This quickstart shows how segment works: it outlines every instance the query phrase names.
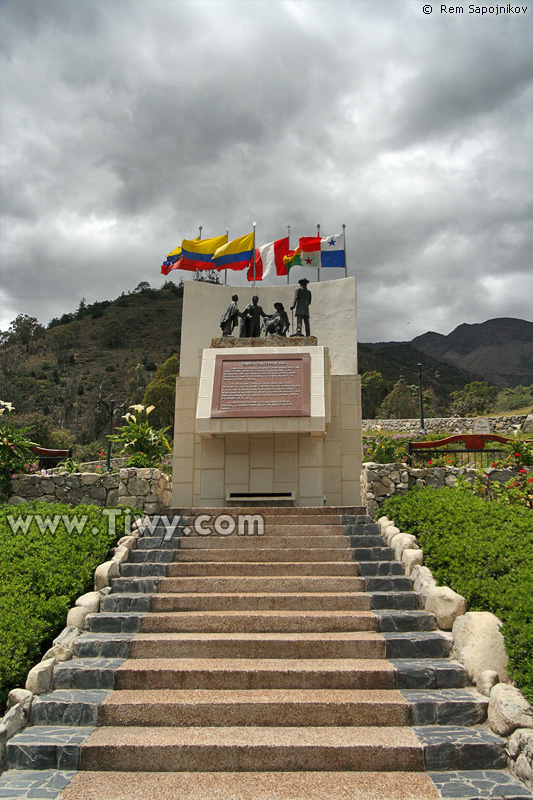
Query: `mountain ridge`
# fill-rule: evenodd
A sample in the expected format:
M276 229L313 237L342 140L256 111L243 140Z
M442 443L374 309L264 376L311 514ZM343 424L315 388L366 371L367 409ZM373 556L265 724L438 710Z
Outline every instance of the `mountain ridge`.
M450 334L445 335L431 331L416 337L409 342L395 342L361 343L362 347L375 351L391 351L408 345L424 355L444 362L473 375L474 379L482 380L500 387L524 385L533 384L533 322L516 318L502 317L488 320L482 323L463 323L455 328Z

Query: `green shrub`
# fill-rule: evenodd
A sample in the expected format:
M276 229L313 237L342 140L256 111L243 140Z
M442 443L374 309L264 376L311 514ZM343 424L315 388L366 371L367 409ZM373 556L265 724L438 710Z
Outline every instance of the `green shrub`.
M425 555L425 562L432 571L439 584L448 585L466 598L472 611L491 611L503 621L503 633L509 658L510 674L531 702L533 699L533 538L533 514L528 509L497 500L489 502L471 493L445 488L437 490L427 487L386 501L382 509L402 530L416 535Z
M92 588L93 573L96 566L105 560L110 547L124 534L125 514L115 516L115 533L109 523L110 518L101 507L81 504L74 509L66 505L33 501L32 503L16 505L0 505L0 659L0 708L4 702L10 689L24 683L27 672L64 626L67 612L77 597ZM51 522L60 519L54 531L46 522L47 517ZM78 522L78 528L72 526L74 522Z

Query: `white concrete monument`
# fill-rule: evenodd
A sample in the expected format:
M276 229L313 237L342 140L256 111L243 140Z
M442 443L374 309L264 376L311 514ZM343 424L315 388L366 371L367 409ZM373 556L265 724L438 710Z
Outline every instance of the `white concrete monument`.
M362 457L360 378L357 372L356 285L354 277L340 280L309 284L312 293L311 334L317 338L317 345L301 344L287 337L287 346L254 346L241 346L242 340L211 342L221 336L219 320L234 294L239 295L238 307L242 311L256 293L266 314L274 313L274 302L282 301L288 313L294 297L295 285L238 288L191 281L184 286L180 371L176 392L172 503L175 508L229 505L241 499L251 505L292 495L296 506L337 506L360 505L360 473Z

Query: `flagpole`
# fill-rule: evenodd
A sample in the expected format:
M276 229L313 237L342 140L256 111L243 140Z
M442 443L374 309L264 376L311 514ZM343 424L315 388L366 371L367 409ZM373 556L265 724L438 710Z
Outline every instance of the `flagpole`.
M290 251L290 236L291 226L289 225L287 226L288 238L288 248ZM289 277L290 270L288 270L287 273L287 284L288 286L290 282L289 279L290 275Z
M227 267L225 270L225 276L224 285L227 285ZM226 233L227 243L229 239L229 228L226 228Z
M319 238L320 240L320 224L317 224L317 235ZM318 282L320 282L320 263L319 261L318 272ZM320 251L321 253L320 241L319 244L319 259L321 259L321 258Z
M253 222L253 246L252 250L253 266L253 285L255 288L256 282L256 276L255 253L256 230L256 222Z
M199 237L198 237L201 241L202 231L202 226L199 226ZM199 271L200 270L196 269L196 279L198 282L199 275Z
M346 240L345 233L346 225L344 224L342 225L343 235L344 250L345 270L345 277L348 277L347 268L346 246Z

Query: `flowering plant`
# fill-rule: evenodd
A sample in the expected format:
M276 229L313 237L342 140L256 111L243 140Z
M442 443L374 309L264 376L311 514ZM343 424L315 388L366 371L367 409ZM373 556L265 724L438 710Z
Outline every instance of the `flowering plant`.
M171 450L169 443L164 434L168 429L168 427L158 431L153 429L148 422L148 416L154 410L154 406L145 407L141 404L129 406L136 414L128 412L124 415L125 425L117 428L119 434L108 435L109 440L123 445L123 451L129 455L142 454L148 459L150 463L154 463Z
M378 436L365 438L363 445L363 456L364 460L379 463L389 463L401 461L405 461L407 453L406 439L411 437L408 435L396 434L391 437L386 435L382 435L380 426L378 426Z
M533 447L527 442L516 438L515 441L506 444L504 448L506 454L503 459L495 461L491 466L495 467L513 469L519 469L524 467L533 465Z
M11 403L4 401L0 401L0 487L8 496L10 480L17 473L35 472L37 468L37 462L31 448L36 445L26 437L31 428L17 428L13 425L10 416L14 409Z

